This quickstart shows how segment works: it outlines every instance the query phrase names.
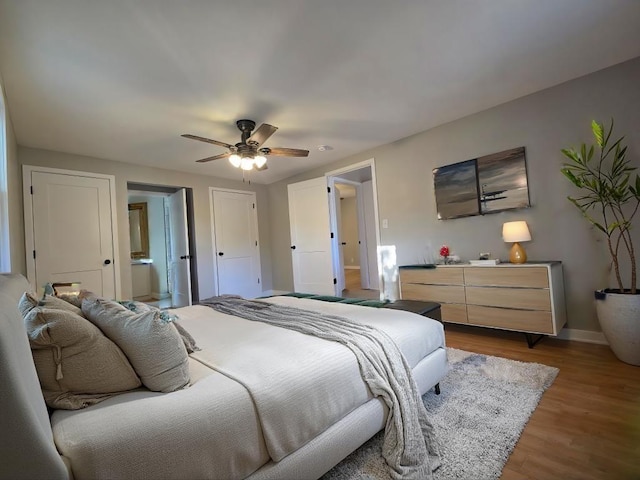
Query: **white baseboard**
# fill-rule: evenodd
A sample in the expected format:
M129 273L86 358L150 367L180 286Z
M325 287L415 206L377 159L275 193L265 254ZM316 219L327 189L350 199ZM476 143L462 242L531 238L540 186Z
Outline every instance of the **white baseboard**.
M150 296L157 300L162 300L170 297L171 295L170 293L166 292L162 293L152 292Z
M608 343L602 332L591 331L574 329L565 328L560 331L557 337L560 339L577 341L586 343L590 343L608 345Z
M360 270L361 267L357 265L354 265L350 266L346 265L345 264L344 269L355 269Z

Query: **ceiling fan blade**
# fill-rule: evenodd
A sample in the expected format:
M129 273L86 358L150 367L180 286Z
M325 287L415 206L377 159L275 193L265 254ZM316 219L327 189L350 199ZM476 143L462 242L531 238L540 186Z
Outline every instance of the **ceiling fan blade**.
M232 152L229 152L221 154L215 156L209 157L202 159L195 161L199 163L204 163L216 160L221 159L227 158L232 155Z
M306 157L309 155L309 151L300 149L284 148L269 148L269 152L265 152L266 155L276 156L297 157Z
M266 140L276 132L278 128L274 126L264 123L255 130L247 140L247 144L254 146L259 146L263 144Z
M234 147L233 145L227 143L214 140L203 137L198 136L189 134L183 134L182 137L190 139L208 143L220 146L231 149L235 148Z

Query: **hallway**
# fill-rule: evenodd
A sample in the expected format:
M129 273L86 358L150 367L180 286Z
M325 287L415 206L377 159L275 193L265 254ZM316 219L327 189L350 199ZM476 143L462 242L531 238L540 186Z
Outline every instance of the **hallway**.
M362 289L361 284L360 269L345 269L345 288L342 293L342 297L351 298L379 299L380 294L378 290L368 289Z

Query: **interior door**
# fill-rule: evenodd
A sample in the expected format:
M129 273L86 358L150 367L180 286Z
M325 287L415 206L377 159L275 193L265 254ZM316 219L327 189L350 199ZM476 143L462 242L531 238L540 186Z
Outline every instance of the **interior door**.
M301 292L331 295L335 294L333 265L331 245L327 181L325 177L315 179L288 185L288 192L292 259L294 286L295 292Z
M186 198L186 189L181 189L167 197L169 208L170 256L169 261L171 266L172 284L172 307L176 308L180 307L192 305L191 288L190 256L187 225Z
M345 288L344 261L344 246L342 228L342 212L341 197L339 189L336 186L332 179L331 184L331 188L333 204L330 204L330 208L335 212L335 225L331 224L331 229L334 237L332 244L333 253L337 252L337 255L333 254L332 255L334 263L334 270L337 281L335 289L337 295L340 295Z
M259 247L257 225L256 194L252 192L235 192L219 190L212 190L212 198L214 217L214 231L217 266L217 276L218 294L235 294L247 298L254 298L262 294L260 267Z
M92 291L106 298L114 298L120 293L116 291L116 278L114 240L115 213L112 209L110 178L81 176L30 170L32 225L25 225L33 231L33 255L35 267L35 279L30 279L36 288L40 288L48 282L80 282L82 288Z

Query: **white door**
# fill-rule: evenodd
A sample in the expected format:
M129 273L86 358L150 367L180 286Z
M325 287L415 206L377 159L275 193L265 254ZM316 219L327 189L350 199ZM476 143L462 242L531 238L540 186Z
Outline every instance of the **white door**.
M295 291L301 292L331 295L335 293L333 266L330 233L329 206L326 177L315 179L288 185L288 190L291 242L294 286Z
M257 223L256 196L254 192L235 192L213 189L212 198L214 217L214 237L217 268L217 278L218 294L233 294L248 298L254 298L262 294Z
M341 207L340 190L336 186L335 179L330 177L329 182L331 193L329 196L329 204L332 252L333 270L337 282L334 289L336 295L341 295L345 287L344 262L344 248L343 244Z
M166 198L169 206L170 256L169 262L171 266L172 284L172 307L177 308L177 307L190 306L192 303L191 290L190 255L188 237L186 205L186 193L185 189L181 189L170 196Z
M30 263L30 280L38 290L48 282L80 282L81 287L107 298L115 298L120 292L116 289L115 248L115 212L112 208L112 179L105 177L96 177L38 171L30 167L25 167L25 222L27 246L33 249L33 264Z

